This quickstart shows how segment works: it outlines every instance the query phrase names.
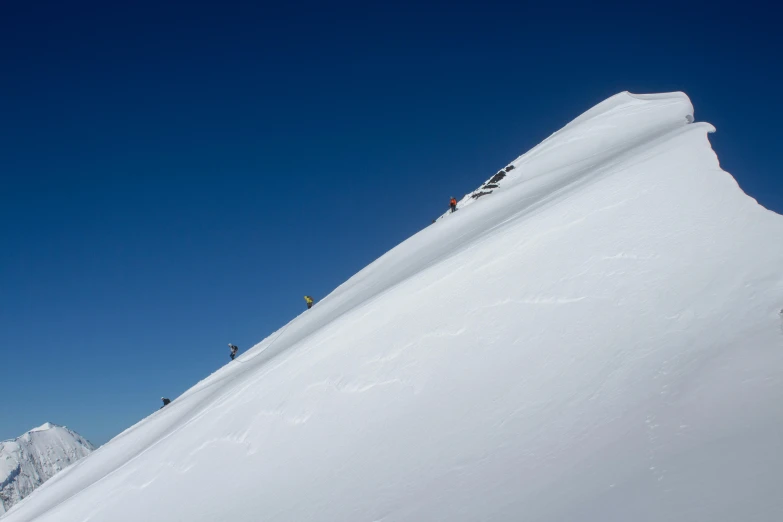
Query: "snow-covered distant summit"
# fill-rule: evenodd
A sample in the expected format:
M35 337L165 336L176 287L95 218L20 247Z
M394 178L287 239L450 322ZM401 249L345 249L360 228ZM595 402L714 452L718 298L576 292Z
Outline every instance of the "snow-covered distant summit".
M38 427L31 430L29 431L32 432L45 431L57 427L56 425L52 424L53 423L46 422L46 423Z
M635 95L621 93L593 108L502 169L481 197L463 199L460 207L386 253L272 335L41 488L12 511L3 522L196 522L415 521L650 522L780 522L783 506L780 492L783 446L783 219L745 195L731 176L721 169L707 138L712 126L694 122L691 101L683 94Z
M60 471L77 460L91 453L94 448L90 442L68 428L47 422L15 439L0 442L0 513L4 513L12 506Z

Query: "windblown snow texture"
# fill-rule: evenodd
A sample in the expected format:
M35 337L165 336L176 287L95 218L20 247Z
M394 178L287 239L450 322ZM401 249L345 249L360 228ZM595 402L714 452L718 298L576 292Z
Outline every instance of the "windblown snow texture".
M505 168L477 190L492 193L460 200L459 208L385 254L283 328L130 429L16 507L3 522L108 521L428 521L778 521L783 510L780 471L783 467L783 324L783 218L757 205L719 165L707 139L711 125L694 122L692 104L683 93L640 95L621 93L599 104Z
M76 433L64 427L47 423L13 440L0 442L0 514L5 512L43 483L68 466L91 453L94 448L91 443Z

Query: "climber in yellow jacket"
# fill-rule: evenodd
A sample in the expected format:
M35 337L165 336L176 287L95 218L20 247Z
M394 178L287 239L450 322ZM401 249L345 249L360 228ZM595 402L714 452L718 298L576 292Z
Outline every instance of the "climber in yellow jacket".
M308 310L309 309L313 306L314 302L313 298L309 296L305 295L304 298L306 302L307 306Z

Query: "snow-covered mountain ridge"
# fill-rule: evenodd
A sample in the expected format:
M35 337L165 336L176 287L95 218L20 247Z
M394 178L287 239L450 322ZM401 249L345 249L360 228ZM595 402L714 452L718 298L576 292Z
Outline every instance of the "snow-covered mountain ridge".
M463 198L458 209L389 251L272 335L41 488L7 514L3 522L258 521L649 521L777 521L783 509L779 470L783 468L783 324L783 219L747 197L720 167L707 138L712 126L694 121L690 100L682 93L635 95L621 93L594 107L512 163L488 196Z
M64 427L48 423L34 429L15 439L0 442L0 513L4 513L12 506L31 493L36 488L68 466L91 453L94 449L91 443L76 433Z

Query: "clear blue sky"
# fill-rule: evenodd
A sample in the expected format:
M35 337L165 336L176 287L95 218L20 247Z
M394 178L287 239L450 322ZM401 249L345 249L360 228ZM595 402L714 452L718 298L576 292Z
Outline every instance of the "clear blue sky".
M319 299L382 253L422 228L447 207L449 197L471 191L501 167L598 102L618 92L685 91L695 104L697 118L719 128L711 140L723 165L748 193L772 210L783 211L779 134L783 45L776 17L747 3L726 8L717 3L559 3L532 7L522 2L428 3L228 2L75 2L5 2L0 9L0 234L0 439L13 437L46 421L68 425L99 445L159 407L161 394L173 398L228 361L228 341L247 349L303 310L305 292Z

